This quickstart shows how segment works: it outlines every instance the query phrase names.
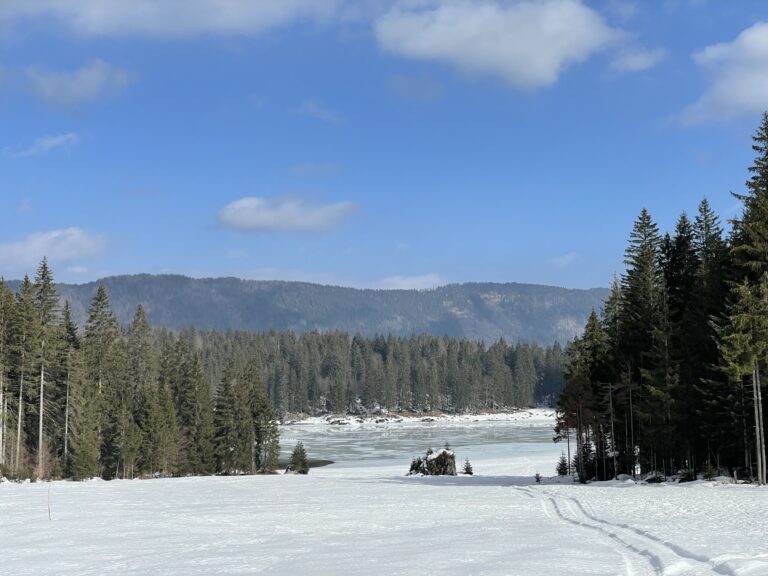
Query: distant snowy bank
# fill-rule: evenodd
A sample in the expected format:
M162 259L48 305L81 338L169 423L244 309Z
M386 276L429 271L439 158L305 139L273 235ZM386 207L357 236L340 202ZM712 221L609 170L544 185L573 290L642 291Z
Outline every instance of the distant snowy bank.
M534 408L506 412L459 414L419 415L414 414L386 413L368 416L356 415L336 415L332 414L313 417L289 417L282 424L287 426L300 425L322 425L359 427L364 426L398 425L411 426L416 426L424 424L467 424L483 422L501 422L519 424L523 426L543 426L554 425L555 419L555 413L553 409L545 408Z

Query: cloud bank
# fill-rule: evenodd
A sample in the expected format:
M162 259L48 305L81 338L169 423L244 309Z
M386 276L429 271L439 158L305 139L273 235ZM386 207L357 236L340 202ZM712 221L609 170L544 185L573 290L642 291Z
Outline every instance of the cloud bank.
M159 37L187 36L197 34L253 34L303 19L323 20L336 13L343 4L342 0L101 0L4 0L0 5L0 23L3 19L14 20L42 17L50 17L59 21L76 33L91 36L110 36L141 35Z
M729 119L743 114L760 113L768 106L768 22L760 22L742 31L733 42L725 42L709 46L693 55L694 62L708 73L710 80L710 86L698 100L683 111L682 122L692 124L715 120Z
M33 271L43 257L47 257L50 263L66 263L85 258L96 256L103 252L105 245L105 241L103 237L91 234L79 228L71 227L69 228L33 233L16 242L0 243L0 268L12 271Z
M499 77L515 88L534 89L553 85L568 66L586 61L589 57L618 41L622 35L620 31L609 26L601 15L578 0L531 0L514 3L505 3L487 0L444 0L400 4L375 22L375 33L380 46L387 52L408 58L446 63L462 71Z
M102 60L94 60L90 64L73 71L56 71L40 67L32 67L27 70L27 78L30 84L32 91L45 101L51 104L63 106L73 106L96 101L108 95L119 93L132 83L134 77L127 71L113 66Z
M247 231L290 232L321 232L333 229L354 212L357 207L355 203L348 201L319 206L309 204L300 199L280 199L272 200L256 197L244 197L229 204L220 210L218 216L219 224L228 229Z

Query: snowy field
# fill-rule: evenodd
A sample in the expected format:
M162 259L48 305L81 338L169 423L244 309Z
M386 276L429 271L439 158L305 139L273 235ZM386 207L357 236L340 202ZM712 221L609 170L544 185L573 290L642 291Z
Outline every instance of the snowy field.
M367 575L387 574L588 575L768 575L768 489L700 482L678 486L611 483L587 486L534 483L533 473L551 474L562 447L551 442L551 422L540 412L531 419L338 426L316 423L283 427L283 443L288 450L298 438L305 442L311 457L334 459L337 464L312 470L309 476L223 477L162 480L0 485L0 575L90 574L150 574L177 575L232 574ZM461 462L469 456L476 472L474 477L404 478L411 458L423 452L430 441L436 448L449 441ZM49 489L53 520L48 520Z

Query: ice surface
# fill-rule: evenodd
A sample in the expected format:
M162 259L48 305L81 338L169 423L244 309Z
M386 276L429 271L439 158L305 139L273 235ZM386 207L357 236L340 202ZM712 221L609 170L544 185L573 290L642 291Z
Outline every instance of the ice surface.
M310 457L332 456L339 463L312 470L308 476L286 475L224 478L220 477L73 483L0 484L0 575L40 575L162 574L167 575L241 574L354 575L360 574L543 575L768 575L768 490L750 486L697 482L677 486L637 484L617 481L586 486L533 481L535 471L550 476L563 446L551 443L551 428L493 421L463 423L461 429L442 423L429 423L429 429L410 424L413 441L392 426L355 433L328 432L329 425L313 425L285 428L283 442L288 448L299 435L306 439ZM412 457L449 440L459 462L469 457L477 475L450 477L404 477ZM383 456L363 446L369 441L387 448ZM53 519L48 520L49 488Z

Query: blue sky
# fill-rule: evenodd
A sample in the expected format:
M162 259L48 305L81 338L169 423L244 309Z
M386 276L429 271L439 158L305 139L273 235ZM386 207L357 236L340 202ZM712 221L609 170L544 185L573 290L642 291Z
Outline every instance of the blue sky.
M47 254L60 281L83 282L107 275L141 272L309 281L367 287L424 287L463 281L531 282L576 287L608 286L613 272L620 272L625 240L640 209L646 206L663 229L670 229L682 209L692 213L704 195L723 218L733 217L739 208L729 192L742 190L752 156L750 139L768 102L768 6L763 1L483 0L228 0L2 0L0 14L0 275L18 279Z

